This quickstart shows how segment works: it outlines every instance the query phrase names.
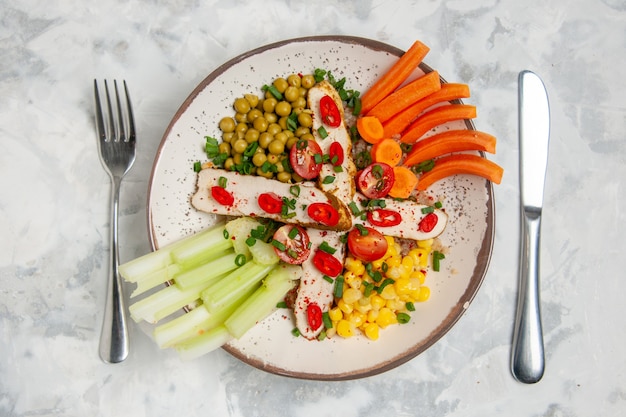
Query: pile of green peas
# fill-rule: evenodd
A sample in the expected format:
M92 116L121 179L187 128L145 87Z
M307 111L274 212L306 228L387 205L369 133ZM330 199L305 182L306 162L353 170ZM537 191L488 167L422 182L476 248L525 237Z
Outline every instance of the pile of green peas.
M313 124L312 111L308 108L307 99L308 90L316 84L315 78L312 74L302 75L292 74L285 78L279 77L273 80L271 87L265 89L264 95L260 97L254 94L247 94L234 100L233 107L236 115L221 118L219 125L222 135L222 141L219 145L219 153L227 155L224 162L224 168L229 170L245 162L250 162L247 173L275 179L284 182L301 181L302 179L290 169L288 162L290 149L299 140L315 140L311 130ZM252 155L248 153L254 148Z

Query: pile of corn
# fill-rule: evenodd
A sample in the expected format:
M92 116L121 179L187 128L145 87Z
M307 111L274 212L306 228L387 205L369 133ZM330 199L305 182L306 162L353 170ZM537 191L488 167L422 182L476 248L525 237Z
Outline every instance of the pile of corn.
M325 331L330 338L335 334L345 338L353 337L359 331L372 340L378 340L379 330L393 324L406 323L410 318L410 314L414 309L414 303L427 301L430 296L430 288L424 285L427 269L432 248L433 240L418 241L416 247L403 256L401 246L391 237L386 237L388 244L388 250L382 258L367 264L349 255L345 260L343 294L335 302L328 314L333 326Z

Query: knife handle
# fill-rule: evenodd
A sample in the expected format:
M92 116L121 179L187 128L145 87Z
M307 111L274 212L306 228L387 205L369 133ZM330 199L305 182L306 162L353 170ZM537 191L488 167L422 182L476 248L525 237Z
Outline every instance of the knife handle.
M543 377L545 362L539 299L539 251L541 214L540 210L532 211L523 210L522 221L522 235L520 257L519 291L513 339L513 346L511 364L512 373L517 380L524 383L536 383Z

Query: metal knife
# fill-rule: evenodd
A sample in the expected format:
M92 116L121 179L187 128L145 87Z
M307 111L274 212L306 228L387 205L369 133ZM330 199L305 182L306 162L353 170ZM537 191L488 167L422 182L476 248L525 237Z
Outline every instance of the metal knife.
M536 383L542 378L545 366L544 350L539 295L539 263L541 218L544 195L544 187L548 158L550 123L548 96L543 82L535 73L526 70L519 73L518 83L520 170L521 230L519 291L515 321L511 362L511 371L517 380L524 383Z

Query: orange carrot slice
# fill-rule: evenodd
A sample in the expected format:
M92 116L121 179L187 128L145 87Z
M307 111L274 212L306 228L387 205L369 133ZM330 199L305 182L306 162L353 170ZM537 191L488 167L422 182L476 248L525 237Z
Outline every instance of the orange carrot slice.
M430 48L418 40L414 42L410 48L396 61L389 70L385 73L361 96L362 114L366 114L377 104L392 92L407 79L410 74L417 68L430 49Z
M403 154L400 144L395 140L387 138L375 144L370 151L370 153L374 162L382 162L387 164L393 167L397 165L402 158Z
M469 130L453 130L443 132L418 141L413 146L406 156L403 165L408 166L413 166L425 161L451 153L471 150L488 152L494 154L496 149L496 138L493 136L484 132Z
M430 130L444 123L456 120L467 119L472 119L476 117L476 107L471 105L457 104L451 104L438 107L425 113L414 121L401 136L401 142L406 143L414 143Z
M385 137L390 137L401 134L422 112L433 105L447 101L455 100L470 97L470 90L468 84L450 83L444 83L439 90L429 95L407 108L390 119L383 123Z
M408 168L403 166L393 166L394 176L394 183L388 194L391 197L404 199L408 198L418 184L418 179L415 173Z
M439 75L437 71L433 71L418 78L392 93L381 101L366 114L369 116L375 116L383 123L390 119L394 116L414 103L432 94L441 89L441 84Z
M456 154L439 158L435 161L435 165L433 169L421 175L416 188L421 191L428 189L434 183L452 175L463 174L476 175L487 179L496 184L500 184L503 173L503 168L496 164L480 156L468 154Z
M384 133L382 124L376 117L370 116L365 116L357 119L357 129L361 137L367 142L371 144L375 144L383 139L383 133Z

